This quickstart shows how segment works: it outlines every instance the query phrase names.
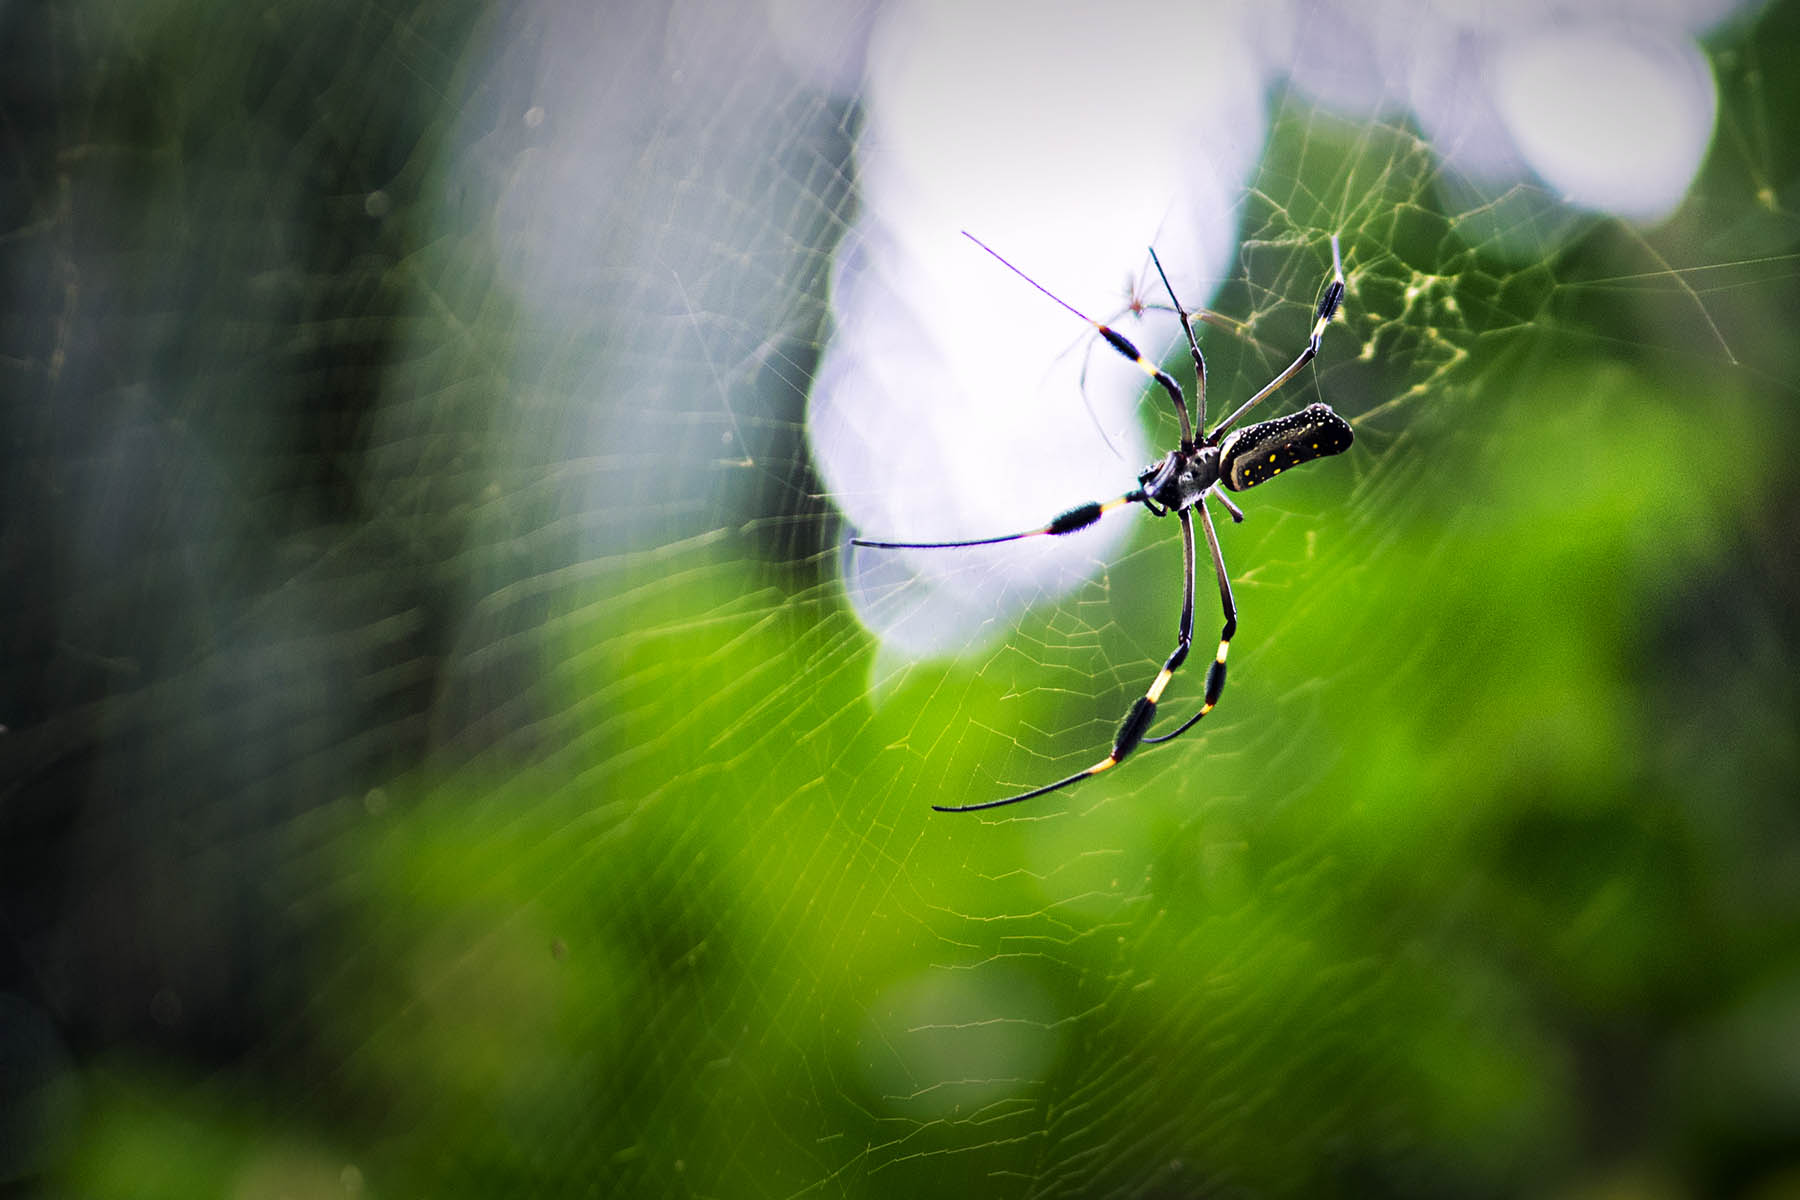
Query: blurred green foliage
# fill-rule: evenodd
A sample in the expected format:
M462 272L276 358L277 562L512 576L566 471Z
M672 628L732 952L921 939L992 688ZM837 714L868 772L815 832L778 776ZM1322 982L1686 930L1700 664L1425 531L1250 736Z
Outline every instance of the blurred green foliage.
M1601 226L1529 263L1488 254L1426 205L1392 128L1364 138L1290 111L1266 169L1282 220L1328 232L1334 210L1302 204L1371 174L1403 195L1368 192L1345 248L1358 277L1315 379L1359 428L1356 449L1252 495L1249 522L1223 531L1242 613L1225 702L1194 734L1081 788L988 817L942 817L927 806L990 798L1090 763L1167 648L1179 559L1169 526L1146 520L1128 552L1075 597L1030 612L995 645L890 673L835 591L830 553L785 576L749 552L724 508L712 534L599 563L525 631L541 754L429 759L364 794L326 796L279 831L294 849L266 884L285 904L264 937L302 985L300 1002L249 1015L252 1049L225 1062L134 1043L81 1056L81 1117L46 1174L48 1190L92 1197L921 1194L1790 1195L1800 1188L1800 842L1794 673L1792 258L1768 288L1730 285L1704 302L1607 286L1649 247L1680 260L1738 266L1769 243L1749 196L1726 233L1704 226L1740 188L1722 155L1688 213L1648 238ZM1750 366L1727 370L1695 312L1716 314ZM1256 354L1222 345L1217 378L1253 377ZM1727 130L1747 83L1726 60ZM1245 250L1245 278L1262 281L1273 246ZM1196 701L1199 680L1183 678L1170 709ZM1794 111L1758 89L1757 112Z
M557 759L500 780L455 775L395 789L340 838L331 899L344 923L330 959L314 963L317 1083L292 1106L340 1128L321 1132L380 1194L632 1193L778 1194L819 1185L867 1196L1020 1189L1064 1160L1099 1192L1153 1175L1168 1189L1511 1193L1567 1186L1677 1192L1728 1156L1778 1151L1795 1115L1793 1083L1744 1046L1793 1032L1797 929L1785 854L1731 831L1791 820L1791 797L1694 764L1693 711L1731 703L1737 761L1791 768L1791 709L1732 697L1772 672L1712 669L1681 630L1731 563L1714 532L1753 523L1781 464L1754 401L1733 381L1661 383L1630 367L1549 352L1482 374L1453 420L1419 438L1404 470L1461 483L1413 490L1407 507L1331 506L1331 479L1227 536L1253 582L1239 591L1247 633L1219 728L1067 797L996 821L936 817L926 801L989 795L1012 740L1055 718L1019 714L1089 699L1020 682L1044 668L1004 657L915 668L872 710L865 687L871 647L832 603L758 592L744 567L703 546L606 588L566 622L548 656L590 736ZM142 1095L103 1089L78 1177L84 1195L218 1195L265 1152L233 1084L189 1086L187 1108L147 1116ZM1150 527L1100 601L1123 612L1161 615L1168 602L1169 549ZM1756 1086L1769 1143L1720 1144L1719 1129L1754 1138L1732 1098ZM1099 734L1136 680L1128 670L1091 705ZM1694 471L1694 427L1725 471ZM1033 614L1020 638L1053 640L1054 614Z

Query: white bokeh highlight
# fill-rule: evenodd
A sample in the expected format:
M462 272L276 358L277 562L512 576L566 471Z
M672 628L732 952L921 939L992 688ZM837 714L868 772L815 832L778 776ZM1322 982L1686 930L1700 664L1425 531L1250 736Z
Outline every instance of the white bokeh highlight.
M1155 242L1186 305L1202 307L1230 262L1232 210L1265 139L1264 81L1238 24L1143 3L1097 11L1078 4L970 5L920 2L887 7L871 40L860 182L866 208L845 239L831 307L838 323L814 388L809 430L817 463L851 525L869 535L914 541L980 537L1038 526L1069 506L1126 492L1155 452L1143 442L1143 374L1094 340L1092 331L958 234L965 228L1080 310L1102 321L1116 317ZM955 652L1004 629L1021 607L1079 584L1123 541L1134 513L1070 537L962 551L856 551L845 558L850 601L888 647L910 656ZM1179 329L1167 315L1132 329L1150 354L1164 352ZM1165 38L1187 50L1174 70L1155 51Z
M1596 27L1511 38L1496 50L1491 76L1495 107L1529 167L1568 204L1646 223L1662 220L1681 202L1711 140L1717 109L1717 91L1707 60L1692 40L1670 31L1634 31L1613 27Z

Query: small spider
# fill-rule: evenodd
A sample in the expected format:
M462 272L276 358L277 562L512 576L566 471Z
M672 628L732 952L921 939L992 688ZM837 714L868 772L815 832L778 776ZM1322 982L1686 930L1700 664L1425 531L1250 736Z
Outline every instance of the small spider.
M960 806L933 805L940 812L971 812L1005 806L1059 790L1115 767L1142 743L1156 744L1178 737L1214 709L1224 688L1228 647L1236 629L1236 608L1213 521L1203 500L1210 496L1238 522L1244 515L1220 488L1241 492L1299 464L1346 451L1354 441L1351 427L1324 403L1314 403L1296 413L1230 430L1246 413L1293 378L1318 352L1325 329L1340 307L1346 284L1337 236L1332 237L1333 274L1319 302L1308 344L1288 366L1210 431L1195 439L1206 423L1206 364L1193 329L1193 318L1176 297L1153 248L1149 253L1185 332L1196 373L1197 421L1191 422L1183 392L1175 379L1141 354L1127 338L1059 298L970 233L970 240L1047 297L1095 328L1114 350L1143 369L1168 395L1179 418L1182 436L1177 447L1138 474L1136 488L1110 500L1084 503L1060 513L1043 526L1018 533L964 541L918 542L851 538L851 544L874 549L944 549L991 545L1038 536L1060 536L1090 527L1111 511L1135 503L1159 518L1174 513L1180 521L1184 559L1184 586L1177 645L1149 686L1124 717L1107 756L1089 768L1055 782L996 800ZM1146 737L1165 689L1188 657L1193 634L1196 557L1192 515L1198 513L1216 574L1224 620L1216 655L1207 672L1202 705L1196 713L1167 734Z

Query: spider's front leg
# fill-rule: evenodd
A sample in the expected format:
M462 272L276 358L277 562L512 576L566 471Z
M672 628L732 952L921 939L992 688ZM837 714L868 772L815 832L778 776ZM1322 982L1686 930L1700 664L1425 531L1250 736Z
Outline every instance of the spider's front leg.
M879 549L927 549L975 547L998 544L1038 536L1059 536L1079 531L1096 523L1107 513L1132 503L1142 503L1151 508L1150 503L1141 487L1107 501L1093 501L1065 510L1043 526L1022 532L978 539L938 542L887 541L856 537L850 539L851 545Z

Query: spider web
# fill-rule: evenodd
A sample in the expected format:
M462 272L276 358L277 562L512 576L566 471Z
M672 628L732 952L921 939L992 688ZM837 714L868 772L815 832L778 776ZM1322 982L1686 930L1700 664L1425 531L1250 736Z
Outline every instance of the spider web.
M903 149L863 82L900 7L17 3L0 10L7 66L0 694L0 1179L27 1195L1539 1194L1552 1188L1771 1189L1796 1169L1800 826L1795 825L1792 4L1708 27L1720 110L1709 156L1678 209L1648 229L1567 204L1528 174L1498 184L1387 104L1346 116L1291 28L1256 104L1224 236L1183 228L1153 173L1106 172L1205 325L1213 413L1242 401L1303 345L1336 234L1352 283L1318 360L1281 393L1275 415L1324 399L1356 425L1356 447L1239 498L1249 514L1220 530L1240 609L1230 683L1218 711L1174 744L1031 805L966 818L929 806L978 802L1069 774L1100 757L1173 643L1181 559L1171 523L1123 513L1092 539L914 563L892 594L952 596L926 650L900 644L853 597L852 517L881 484L892 503L953 496L953 476L898 439L920 427L932 390L910 372L920 327L957 314L1005 388L977 389L951 426L989 492L957 501L964 519L1029 525L1143 464L1107 446L1168 448L1175 420L1080 324L956 237L957 222L1027 242L1033 208L943 214L953 223L922 240L873 185ZM887 323L891 421L847 482L817 436L833 356L860 327L845 293L872 280L913 303ZM1068 250L1019 264L1082 308L1186 366L1135 250L1089 280ZM1019 355L989 319L905 273L923 253L963 255L1050 353ZM1100 109L1120 137L1160 94L1149 70ZM996 453L1039 423L1074 459ZM1107 160L1074 130L1058 148L1072 182ZM1165 720L1198 705L1204 667L1179 675ZM1202 656L1216 601L1204 566L1196 602ZM1086 391L1055 390L1051 373L1089 366Z

